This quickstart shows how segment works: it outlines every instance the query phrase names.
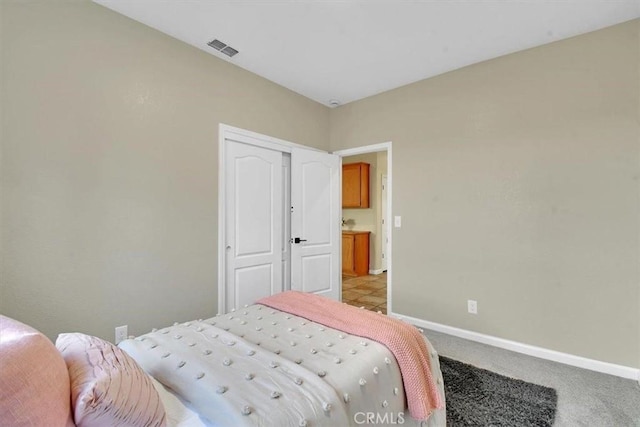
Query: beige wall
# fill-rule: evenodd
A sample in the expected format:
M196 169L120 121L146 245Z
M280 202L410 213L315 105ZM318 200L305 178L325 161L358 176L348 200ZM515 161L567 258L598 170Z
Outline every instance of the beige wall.
M639 20L471 66L331 110L331 150L337 150L387 141L393 141L393 214L403 216L402 229L393 229L393 308L398 313L542 347L632 367L640 367L640 257L639 148L638 108ZM479 315L466 313L466 299L478 300Z
M3 108L1 182L1 263L0 312L36 326L51 337L62 331L82 331L112 339L116 325L127 324L134 335L170 322L214 315L217 309L217 240L218 124L224 123L319 148L328 149L328 108L91 2L22 2L0 1L2 20L1 80Z

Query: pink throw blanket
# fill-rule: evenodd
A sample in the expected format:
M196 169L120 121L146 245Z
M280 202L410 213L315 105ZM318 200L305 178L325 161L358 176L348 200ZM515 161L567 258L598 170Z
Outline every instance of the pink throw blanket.
M283 311L347 333L371 339L385 345L395 356L401 371L410 415L415 419L422 420L427 419L434 409L443 409L443 403L431 373L428 351L424 338L415 327L395 319L370 311L360 309L317 295L293 291L289 291L261 299L257 303Z

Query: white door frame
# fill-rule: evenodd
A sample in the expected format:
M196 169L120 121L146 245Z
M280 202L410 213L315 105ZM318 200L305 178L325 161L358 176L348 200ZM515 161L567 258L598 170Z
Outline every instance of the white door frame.
M250 131L220 123L219 128L218 175L218 292L218 313L225 313L226 289L225 285L226 263L225 257L227 244L225 224L226 222L225 210L226 200L226 171L225 152L226 140L231 140L278 151L285 153L290 153L294 147L323 152L325 151Z
M387 222L386 227L388 240L387 279L387 313L392 313L392 300L391 296L393 268L392 267L392 230L390 217L392 219L392 187L392 141L336 151L332 153L344 157L362 154L387 151Z

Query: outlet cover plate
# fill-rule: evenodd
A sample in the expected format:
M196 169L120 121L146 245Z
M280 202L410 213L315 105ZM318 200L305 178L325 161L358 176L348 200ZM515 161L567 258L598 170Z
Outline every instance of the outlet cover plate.
M477 314L478 309L477 305L477 301L473 300L468 300L468 313L475 314Z
M116 345L120 343L122 341L128 338L128 327L127 325L123 325L115 328L115 343Z

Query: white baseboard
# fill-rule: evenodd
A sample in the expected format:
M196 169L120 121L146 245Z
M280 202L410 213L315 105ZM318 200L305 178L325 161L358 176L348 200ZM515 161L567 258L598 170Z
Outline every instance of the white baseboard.
M390 316L395 317L417 326L439 332L477 342L536 357L607 374L629 379L640 381L640 369L610 363L586 358L570 354L496 337L437 323L395 313L389 313Z
M373 270L369 270L368 273L370 275L378 275L383 273L385 271L382 269L377 269Z

